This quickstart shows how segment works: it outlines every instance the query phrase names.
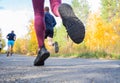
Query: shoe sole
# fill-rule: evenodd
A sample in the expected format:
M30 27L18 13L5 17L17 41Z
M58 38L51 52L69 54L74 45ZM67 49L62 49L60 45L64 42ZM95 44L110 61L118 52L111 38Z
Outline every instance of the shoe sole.
M69 5L64 3L60 5L59 10L60 15L62 19L63 25L64 25L66 29L68 34L73 41L74 42L78 44L82 42L84 40L85 34L85 28L83 24L76 16L73 11L72 7Z
M7 58L9 56L9 52L7 52Z
M58 42L55 42L55 53L58 53L59 51Z
M41 57L37 57L34 63L34 66L43 66L45 64L43 64L46 59L47 59L50 55L49 51L48 53L43 53Z

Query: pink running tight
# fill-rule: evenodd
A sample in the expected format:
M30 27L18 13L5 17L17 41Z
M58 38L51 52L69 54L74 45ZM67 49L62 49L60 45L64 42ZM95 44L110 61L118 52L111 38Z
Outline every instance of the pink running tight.
M37 38L38 42L39 49L40 48L43 46L44 42L45 33L45 29L44 14L44 1L46 0L32 0L34 13L34 25ZM51 9L55 16L59 16L58 9L59 5L61 4L61 0L50 0L50 3Z

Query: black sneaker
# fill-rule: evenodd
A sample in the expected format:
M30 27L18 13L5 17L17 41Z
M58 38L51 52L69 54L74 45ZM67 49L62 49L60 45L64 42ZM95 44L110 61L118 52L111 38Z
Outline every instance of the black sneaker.
M34 66L43 66L44 65L44 61L50 56L50 54L46 49L45 47L42 47L40 51L39 51L37 56L34 62Z
M10 53L11 57L13 54L14 53Z
M7 53L7 57L8 57L10 53L8 51Z
M54 43L55 53L58 53L59 51L59 49L58 42L56 42Z
M13 55L13 51L11 51L10 53L11 57Z
M78 44L82 42L84 38L85 34L85 28L83 24L76 16L73 11L72 7L69 5L64 3L60 5L59 10L60 15L62 19L63 25L65 26L68 33L68 34L73 41Z

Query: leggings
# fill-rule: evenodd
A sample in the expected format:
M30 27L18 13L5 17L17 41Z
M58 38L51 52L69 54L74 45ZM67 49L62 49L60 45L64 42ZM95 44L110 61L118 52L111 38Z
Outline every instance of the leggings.
M46 0L32 0L33 7L34 13L34 26L37 38L38 42L38 47L40 48L44 45L45 33L45 29L47 28L45 28L44 13L44 1ZM59 5L61 4L61 0L50 0L50 6L52 11L54 15L58 17L59 15L60 17L58 10Z

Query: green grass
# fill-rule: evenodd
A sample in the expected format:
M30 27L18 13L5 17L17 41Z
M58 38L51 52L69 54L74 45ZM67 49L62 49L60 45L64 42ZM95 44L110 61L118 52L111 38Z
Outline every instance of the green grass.
M62 54L57 53L59 54L51 54L52 57L69 57L82 58L90 58L103 59L120 59L120 55L110 54L107 53L103 51L99 51L91 52L87 51L89 52L84 52L80 53L76 54L78 53L72 53L68 54L70 53L64 54L60 53Z

